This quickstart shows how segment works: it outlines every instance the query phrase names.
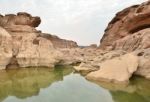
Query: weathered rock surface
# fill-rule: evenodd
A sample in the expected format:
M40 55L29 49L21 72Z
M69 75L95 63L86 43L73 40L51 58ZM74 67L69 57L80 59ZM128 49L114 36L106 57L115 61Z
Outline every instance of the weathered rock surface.
M148 28L143 30L142 30L135 33L131 35L129 35L125 37L114 42L113 47L113 48L117 50L121 50L130 51L130 52L136 50L142 49L146 49L150 47L150 41L149 43L150 37L150 28Z
M16 56L17 61L20 67L38 66L54 67L55 63L59 62L57 61L59 60L56 60L60 54L56 49L54 49L52 44L49 40L45 40L47 39L41 37L37 37L37 34L35 33L22 33L23 35L22 39L17 43L20 45L16 50L15 48L16 52L18 49L18 54L14 55L15 56ZM17 32L16 35L18 34ZM14 46L16 45L15 43Z
M129 81L129 79L132 75L137 69L138 65L138 57L132 54L127 54L120 57L117 57L110 60L105 61L102 63L101 64L100 69L97 71L92 72L87 75L87 78L93 80L106 81L118 83L116 82L125 82L125 83Z
M140 5L135 5L125 9L117 14L115 18L111 21L105 31L105 33L102 39L101 40L100 50L98 51L99 50L93 48L91 51L88 52L83 50L84 54L83 60L79 66L75 66L75 70L79 72L84 73L84 75L88 75L86 77L91 80L102 81L117 83L120 83L129 82L130 79L134 74L142 76L150 80L150 41L150 1L146 1L148 2L143 3Z
M144 77L150 79L150 63L149 65L150 59L150 29L150 1L146 1L148 2L145 2L140 5L135 5L125 9L122 11L116 14L116 17L109 23L107 29L106 27L105 33L102 39L101 38L100 50L101 48L101 53L95 52L100 55L98 55L94 57L92 57L88 55L84 58L88 59L92 58L92 60L86 61L81 63L79 66L75 67L76 70L80 72L85 72L83 71L90 73L85 76L89 79L101 81L114 82L114 83L121 82L128 82L130 78L133 74L139 75ZM107 54L111 56L112 57L106 57ZM119 52L117 54L117 51L121 51ZM103 52L105 54L100 54ZM114 54L110 52L115 52ZM95 55L91 53L93 56ZM94 52L94 49L93 51L90 52Z
M144 77L148 79L150 79L150 49L144 49L142 50L138 50L134 52L133 53L138 56L139 60L139 64L138 69L135 73L137 75L143 76Z
M41 22L41 21L40 17L34 17L27 13L23 12L19 12L18 14L17 12L17 15L12 14L8 14L4 16L2 14L0 17L0 26L1 26L10 32L17 32L22 33L20 32L33 33L39 33L38 36L41 37L42 37L51 41L54 47L59 48L71 48L78 47L77 43L73 41L69 40L62 39L54 35L49 34L41 33L41 31L36 30L35 27L38 27Z
M78 47L77 43L73 41L69 40L62 39L54 35L42 33L40 33L40 36L45 38L51 41L55 49L56 48L74 48Z
M12 38L10 34L4 29L1 27L0 28L0 69L5 69L5 68L9 63L13 55L12 48Z
M61 60L60 57L63 58L62 56L62 52L55 48L73 48L78 46L77 43L72 41L61 39L59 37L52 35L41 33L42 32L35 29L36 26L37 28L41 21L40 17L33 17L29 14L27 13L21 12L16 15L10 14L4 16L0 16L0 35L1 37L0 42L1 40L0 47L1 52L0 61L0 68L3 69L8 68L27 67L32 67L32 66L36 67L40 66L49 67L53 67Z
M82 63L78 66L76 66L74 67L77 72L80 72L85 75L89 73L90 72L95 71L100 69L102 61L103 62L117 57L121 57L119 56L126 54L126 52L121 50L113 51L104 51L97 49L93 50L95 49L91 49L85 50L84 48L84 52L83 50L84 54L83 61L81 61Z
M17 15L13 14L8 14L4 16L1 15L0 18L0 26L5 27L3 28L16 25L27 25L31 27L38 27L41 22L41 21L40 17L33 17L29 14L25 12L21 12L17 13Z
M138 41L143 37L141 36L137 33L135 32L139 32L141 30L148 28L150 28L150 1L149 1L139 5L135 5L125 9L122 11L116 14L116 18L115 16L112 21L109 24L105 31L105 33L102 39L101 38L101 43L100 48L110 50L118 49L119 48L123 48L123 50L128 50L133 51L137 49L138 48L144 48L145 46L149 46L149 44L144 46L143 47L143 42ZM131 41L126 44L128 38L129 41L131 37ZM143 39L147 37L145 37L146 36L149 38L148 35L146 35L144 37ZM136 42L139 43L134 46L133 46ZM142 35L141 32L139 33ZM143 34L144 32L144 31L142 32ZM139 37L139 40L138 39Z

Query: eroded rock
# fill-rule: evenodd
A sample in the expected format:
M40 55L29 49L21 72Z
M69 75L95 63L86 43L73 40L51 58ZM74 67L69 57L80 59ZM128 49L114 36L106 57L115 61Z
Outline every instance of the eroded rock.
M108 52L108 51L97 50L91 49L90 52L83 51L85 56L84 58L83 56L83 60L82 63L78 66L76 66L74 67L76 71L81 73L85 75L91 72L96 71L100 69L101 65L103 62L114 58L119 57L125 54L126 54L126 52L121 50L111 51Z
M133 53L138 56L139 60L139 65L137 71L134 73L137 75L139 75L148 79L150 79L150 62L149 64L150 60L150 49L142 49L144 50L140 50L133 52Z
M54 47L57 48L77 48L78 46L76 42L69 40L62 39L57 36L49 34L42 33L41 32L39 36L43 37L51 41L52 42Z
M3 16L1 14L0 19L0 27L1 25L0 31L1 29L0 33L1 39L0 38L1 43L0 44L1 54L0 61L1 69L9 68L24 67L36 67L40 66L47 67L53 67L58 63L59 63L62 57L62 52L55 48L73 48L78 46L76 42L63 39L53 35L42 33L39 31L35 29L41 22L41 21L40 17L34 17L29 14L24 12L17 13L17 15L11 14L10 14Z
M105 61L102 63L101 64L100 69L97 71L89 73L86 77L87 78L93 80L101 81L105 81L117 83L125 83L129 81L129 79L132 75L137 69L138 65L138 57L132 54L128 54L109 60Z
M0 69L5 69L8 64L9 64L11 59L13 55L12 48L12 38L10 34L4 29L1 27L0 28Z
M124 37L130 36L126 39L131 38L133 39L128 43L131 43L133 45L136 41L137 40L133 38L132 34L134 34L135 38L138 37L138 33L137 36L135 33L147 28L150 28L150 1L149 1L139 5L135 5L125 9L118 13L116 15L113 19L109 24L105 31L105 33L102 39L101 38L101 43L100 48L108 50L112 50L120 48L120 47L123 48L125 43L126 43L125 40L126 38ZM128 45L127 47L125 44L125 50L128 50L132 51L137 49L135 47L131 48L132 46ZM119 44L118 42L119 46L114 46L114 42L115 44L118 39L120 43ZM139 48L142 44L140 41L139 44L138 43L137 48Z

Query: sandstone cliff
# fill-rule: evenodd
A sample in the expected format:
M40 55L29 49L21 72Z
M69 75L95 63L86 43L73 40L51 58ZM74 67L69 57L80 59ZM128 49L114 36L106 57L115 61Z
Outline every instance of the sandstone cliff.
M120 49L128 51L133 51L139 49L144 49L150 47L149 38L149 34L147 33L150 33L149 31L150 27L150 1L143 3L140 5L135 5L125 9L118 13L116 15L113 19L108 25L108 26L105 31L105 33L102 39L101 40L100 48L110 50ZM143 30L147 28L149 29L145 30Z
M58 50L55 49L58 48L73 48L78 46L76 42L71 41L63 39L61 39L58 37L53 35L41 33L41 31L36 30L36 26L37 28L41 22L41 21L40 17L33 17L29 14L24 12L17 13L17 15L11 14L10 14L3 16L1 14L0 19L0 37L1 35L0 42L0 51L1 49L0 57L0 69L10 68L25 67L35 66L35 67L39 66L52 67L57 63L59 62L58 58L63 54Z

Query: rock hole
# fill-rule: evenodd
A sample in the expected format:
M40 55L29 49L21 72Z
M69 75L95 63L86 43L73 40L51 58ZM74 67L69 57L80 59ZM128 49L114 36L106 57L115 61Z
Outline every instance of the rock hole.
M143 56L144 54L144 52L141 52L136 55L140 56Z
M39 40L38 39L34 39L33 42L33 44L39 45Z
M6 67L6 69L14 69L19 68L19 65L17 61L16 56L13 56L10 61L10 62Z

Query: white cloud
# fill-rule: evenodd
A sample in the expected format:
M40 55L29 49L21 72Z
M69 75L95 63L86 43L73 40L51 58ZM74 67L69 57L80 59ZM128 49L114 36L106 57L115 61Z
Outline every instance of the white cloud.
M40 16L42 20L42 24L40 25L39 29L42 29L43 32L47 32L58 35L59 36L63 38L70 39L77 41L79 44L86 45L93 43L97 43L98 44L100 39L107 24L117 12L128 6L146 1L147 0L10 0L0 0L0 10L2 14L9 13L16 13L20 11L25 11L30 13L35 16Z

